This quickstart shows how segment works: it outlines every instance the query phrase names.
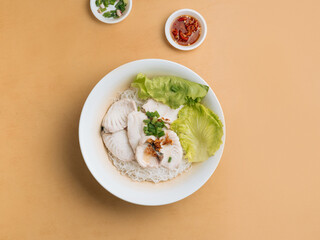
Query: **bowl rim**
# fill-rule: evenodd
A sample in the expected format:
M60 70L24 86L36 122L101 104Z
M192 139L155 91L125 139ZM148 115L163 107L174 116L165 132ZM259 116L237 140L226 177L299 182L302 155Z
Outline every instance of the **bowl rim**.
M95 2L95 0L90 0L90 8L94 16L100 21L104 23L111 24L115 24L120 22L127 18L127 17L130 13L133 5L132 0L128 0L128 2L126 10L124 14L120 17L116 19L111 18L111 19L102 17L102 14L97 13Z
M207 84L207 82L203 79L196 73L192 70L178 63L172 61L161 59L140 59L123 64L107 73L93 88L90 92L83 106L80 117L78 130L79 140L80 149L84 160L90 172L96 180L102 187L115 196L127 202L139 205L146 206L158 206L170 204L181 200L191 195L201 188L209 179L212 176L219 164L223 154L226 138L226 125L223 111L220 103L217 97L209 85L209 91L212 92L214 99L218 105L221 112L221 120L223 124L223 130L224 132L222 144L220 147L221 153L217 160L217 163L215 167L210 169L210 174L203 178L199 182L188 194L181 196L177 197L172 200L159 203L145 202L136 201L129 199L124 196L126 194L119 194L110 189L107 184L100 179L94 168L90 163L89 156L86 155L85 146L83 142L85 137L82 133L82 130L84 126L84 115L87 109L88 101L99 87L105 79L107 79L108 75L113 73L126 66L137 62L152 61L164 62L172 64L183 68L196 76L200 79Z
M192 9L179 9L171 14L168 18L165 24L165 34L168 41L172 46L180 50L188 51L191 50L195 49L201 45L205 39L207 34L207 25L205 20L203 16L198 12ZM173 21L180 15L191 15L198 19L201 23L202 27L202 36L199 37L202 39L200 39L193 44L189 46L184 46L180 45L173 40L170 31L171 26Z

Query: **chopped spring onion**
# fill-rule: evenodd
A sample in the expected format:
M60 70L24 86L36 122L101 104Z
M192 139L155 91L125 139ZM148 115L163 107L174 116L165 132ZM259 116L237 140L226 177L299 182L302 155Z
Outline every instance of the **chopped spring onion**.
M125 0L96 0L95 3L98 8L98 12L103 14L104 17L109 18L118 18L122 15L125 10L127 5L127 1ZM115 8L115 10L111 10L106 12L106 9L109 5L113 5Z
M165 135L163 128L165 125L162 119L159 118L160 116L158 112L157 111L155 112L146 112L148 119L142 121L146 124L146 125L143 130L144 130L144 133L148 136L152 135L157 137L158 138L159 138Z

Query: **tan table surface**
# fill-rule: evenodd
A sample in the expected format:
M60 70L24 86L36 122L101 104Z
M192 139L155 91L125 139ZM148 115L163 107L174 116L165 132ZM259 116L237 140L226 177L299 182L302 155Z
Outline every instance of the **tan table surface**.
M88 0L42 1L11 1L1 0L0 7L0 172L0 239L181 239L320 239L320 126L320 1L250 0L184 0L135 0L131 14L125 21L115 25L106 25L95 19L91 13ZM78 122L83 103L93 87L103 76L116 67L130 61L144 58L160 58L175 61L189 67L205 79L214 90L221 102L226 117L227 131L226 147L219 166L213 176L200 190L186 199L172 205L157 207L146 207L129 204L111 195L96 182L84 164L78 145ZM192 52L182 52L170 47L164 36L164 23L171 12L181 8L192 8L204 15L208 25L208 35L202 46Z

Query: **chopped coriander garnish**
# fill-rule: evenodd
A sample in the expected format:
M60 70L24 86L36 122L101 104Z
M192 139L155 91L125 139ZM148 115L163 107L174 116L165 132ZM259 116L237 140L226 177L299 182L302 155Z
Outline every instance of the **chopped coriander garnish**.
M159 138L165 135L163 128L165 125L162 119L159 118L160 116L158 112L156 111L154 112L146 112L148 119L143 120L143 121L146 125L143 130L144 130L144 133L148 136L152 135L157 137L158 138Z
M140 105L139 107L138 105L137 110L140 111L141 109Z
M172 159L172 157L169 157L168 162L170 163Z

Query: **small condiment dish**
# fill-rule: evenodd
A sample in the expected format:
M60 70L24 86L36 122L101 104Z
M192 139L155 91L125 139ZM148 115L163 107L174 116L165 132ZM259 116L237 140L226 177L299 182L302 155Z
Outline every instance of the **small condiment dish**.
M180 9L171 14L167 20L165 26L165 34L167 39L172 46L180 50L192 50L196 48L201 45L205 38L207 33L207 26L205 20L200 13L196 12L195 10L189 9ZM199 21L201 28L201 33L199 39L194 43L192 45L186 46L181 45L176 42L173 38L171 32L171 28L172 24L175 20L177 18L182 15L186 15L195 18Z
M93 14L96 18L102 22L110 24L113 24L118 23L122 21L130 14L132 7L132 0L127 0L127 2L128 2L125 10L119 18L107 18L103 16L103 14L98 12L99 7L96 6L95 1L96 0L90 0L90 7ZM109 6L106 11L113 10L116 8L114 6Z

